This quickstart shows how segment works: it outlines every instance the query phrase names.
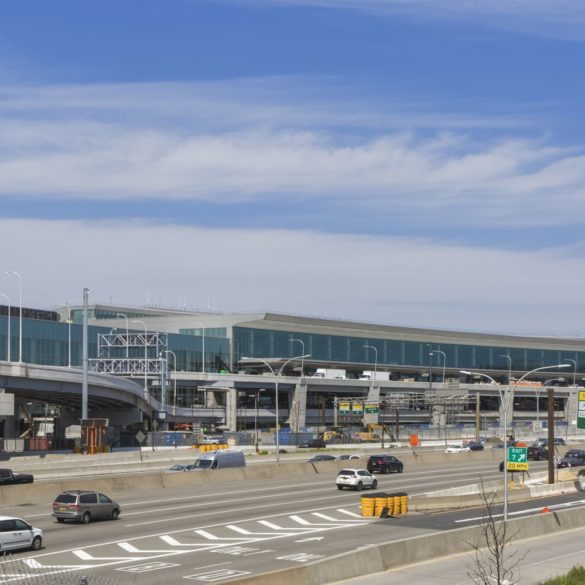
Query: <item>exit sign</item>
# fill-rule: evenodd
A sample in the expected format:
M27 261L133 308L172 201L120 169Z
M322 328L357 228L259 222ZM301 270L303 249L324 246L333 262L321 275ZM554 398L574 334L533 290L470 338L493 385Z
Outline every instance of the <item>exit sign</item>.
M508 447L507 469L510 471L528 471L529 465L528 467L527 451L527 447Z

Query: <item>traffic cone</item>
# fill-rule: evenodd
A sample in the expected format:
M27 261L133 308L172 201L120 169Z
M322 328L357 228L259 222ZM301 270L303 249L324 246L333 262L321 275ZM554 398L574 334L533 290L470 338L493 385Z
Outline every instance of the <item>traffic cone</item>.
M541 511L541 513L547 513L551 512L551 511L546 505Z

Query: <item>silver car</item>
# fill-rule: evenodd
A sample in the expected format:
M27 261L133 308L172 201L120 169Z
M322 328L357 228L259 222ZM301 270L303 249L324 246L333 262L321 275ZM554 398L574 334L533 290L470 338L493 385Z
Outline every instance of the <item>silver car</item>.
M8 516L0 516L0 552L19 549L30 549L36 551L42 547L43 532L40 528L35 528L22 519Z
M368 470L364 469L345 468L339 471L336 479L336 483L339 490L342 490L345 486L356 490L362 490L365 486L376 490L377 486L377 480Z
M107 519L116 520L119 516L121 509L119 504L100 492L84 490L65 491L58 496L53 503L53 515L60 524L68 520L73 520L86 524L95 519Z

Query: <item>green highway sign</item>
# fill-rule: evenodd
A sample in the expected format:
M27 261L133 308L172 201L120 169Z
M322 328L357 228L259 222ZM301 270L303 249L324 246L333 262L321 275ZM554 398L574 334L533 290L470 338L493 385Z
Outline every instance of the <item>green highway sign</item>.
M529 467L528 465L527 452L527 447L508 447L507 467L508 471L528 471Z
M578 391L578 401L577 424L577 428L581 429L585 429L585 391Z

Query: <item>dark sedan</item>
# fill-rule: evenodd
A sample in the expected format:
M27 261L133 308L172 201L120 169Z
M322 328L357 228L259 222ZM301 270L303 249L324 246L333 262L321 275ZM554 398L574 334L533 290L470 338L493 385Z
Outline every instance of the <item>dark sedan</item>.
M309 462L316 462L329 461L336 460L336 457L331 455L319 454L320 455L316 455L310 459L309 458Z
M570 467L585 466L585 450L572 449L567 452L561 459L558 465L559 468Z
M470 442L466 444L470 451L483 451L484 449L484 444L480 441L470 441Z
M326 444L324 440L322 439L312 439L314 440L305 441L298 445L301 448L326 448Z
M535 446L531 446L527 448L527 458L530 460L540 461L541 460L546 460L548 457L548 451L545 447Z

